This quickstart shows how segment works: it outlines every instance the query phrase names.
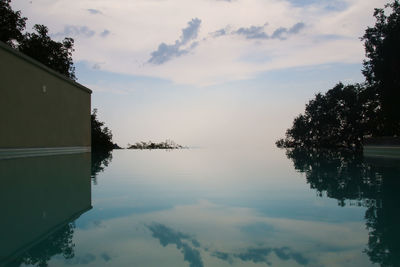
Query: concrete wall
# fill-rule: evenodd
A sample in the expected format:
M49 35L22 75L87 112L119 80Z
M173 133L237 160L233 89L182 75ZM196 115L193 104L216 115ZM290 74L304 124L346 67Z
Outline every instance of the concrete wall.
M90 147L91 143L90 117L91 107L91 90L59 74L36 61L20 53L0 42L0 149L56 147Z

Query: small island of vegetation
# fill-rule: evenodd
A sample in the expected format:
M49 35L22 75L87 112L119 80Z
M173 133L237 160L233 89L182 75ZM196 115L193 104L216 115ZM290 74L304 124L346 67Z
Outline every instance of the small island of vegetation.
M184 147L175 143L174 141L170 140L166 140L166 141L158 143L150 141L146 142L136 142L134 145L128 144L128 149L172 149L182 149L186 147Z
M304 114L300 114L294 119L292 127L287 130L285 138L281 139L276 142L277 147L294 148L309 148L313 149L326 148L342 148L357 151L362 150L365 138L377 138L384 137L394 139L400 136L400 114L399 110L400 102L400 4L398 0L392 2L385 5L385 9L375 8L374 16L376 20L374 27L368 27L361 39L364 43L366 58L363 63L362 73L366 80L363 84L345 85L339 83L324 94L319 92L306 106ZM385 14L391 10L390 15Z

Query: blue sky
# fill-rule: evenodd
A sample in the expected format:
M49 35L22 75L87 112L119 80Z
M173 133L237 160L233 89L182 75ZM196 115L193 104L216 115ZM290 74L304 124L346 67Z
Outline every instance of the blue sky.
M130 0L77 1L57 0L14 0L11 5L28 18L28 30L36 23L48 25L52 37L59 40L68 36L75 39L74 59L78 81L93 90L92 107L98 108L100 118L112 129L115 141L121 145L143 140L161 141L168 138L188 146L211 146L235 143L243 145L272 145L275 139L281 136L297 114L303 111L304 105L316 92L325 91L340 81L347 83L362 82L361 63L364 57L363 43L359 40L367 26L373 25L373 8L384 6L385 0L339 0L335 1L275 0Z

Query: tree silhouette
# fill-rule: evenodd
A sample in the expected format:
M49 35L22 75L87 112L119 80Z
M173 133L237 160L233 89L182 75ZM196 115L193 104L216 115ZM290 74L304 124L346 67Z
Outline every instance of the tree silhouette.
M21 11L12 11L10 4L11 0L0 0L0 41L4 42L12 47L42 63L48 67L73 80L76 80L75 73L75 69L73 63L72 56L74 41L72 38L66 38L60 42L55 41L50 38L48 34L48 27L37 24L32 28L37 32L21 34L25 29L27 18L21 16Z
M0 41L1 41L15 48L16 44L17 43L22 40L23 36L22 32L25 28L27 18L21 16L21 11L12 11L10 4L11 0L1 0L0 3Z
M48 29L46 26L37 24L33 27L36 33L26 33L20 42L18 49L23 53L35 59L54 70L73 80L76 80L75 73L75 69L73 65L72 55L74 42L73 38L66 38L61 42L57 42L51 39L48 35Z
M66 224L62 227L53 233L48 236L43 240L26 251L8 265L13 266L19 266L23 264L28 265L34 265L42 267L48 266L48 262L53 256L61 254L65 259L71 259L75 256L74 251L75 244L73 242L73 237L75 224L72 222Z
M376 20L374 27L368 27L361 39L364 40L365 52L368 59L363 62L364 67L362 71L366 79L368 86L371 99L377 98L379 101L379 112L381 112L381 121L374 130L374 134L385 135L400 135L400 112L398 112L398 108L400 96L400 2L396 0L391 3L385 5L386 8L390 8L392 13L386 17L384 9L375 9L374 16Z
M292 128L287 130L285 138L276 142L277 147L313 147L326 148L341 147L357 150L362 149L363 136L369 135L376 136L400 136L400 113L398 109L400 102L400 4L397 0L384 6L391 9L391 14L387 16L383 9L375 9L374 16L376 20L375 26L367 28L363 37L360 39L364 41L366 55L368 59L364 61L362 72L367 80L363 86L358 84L344 86L340 83L323 94L319 93L306 105L305 112L294 119Z
M328 148L337 147L352 148L357 149L362 146L363 130L362 119L363 107L360 100L363 89L359 84L344 86L341 82L324 94L318 93L313 100L310 100L305 109L305 113L300 115L294 119L292 128L287 130L285 139L278 140L276 144L280 147L323 147Z
M111 163L112 159L112 152L110 151L96 151L91 153L91 178L93 182L94 185L97 185L97 176L101 171L102 173L107 166Z
M92 151L97 153L98 152L102 153L105 152L111 151L113 149L114 145L112 141L112 134L111 129L110 131L108 127L102 127L106 124L105 123L98 120L97 115L97 109L94 109L91 115L91 133L92 139L91 143Z

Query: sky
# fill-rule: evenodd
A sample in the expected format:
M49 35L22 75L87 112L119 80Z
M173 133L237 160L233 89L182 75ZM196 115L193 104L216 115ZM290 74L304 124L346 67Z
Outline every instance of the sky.
M346 84L364 81L361 73L364 49L360 38L367 27L374 25L373 8L383 7L386 1L376 0L157 0L13 0L11 4L14 10L21 10L23 16L28 18L26 30L31 31L34 24L46 24L52 38L56 40L71 36L75 41L75 51L73 55L78 82L92 90L92 108L97 108L99 117L113 131L113 138L121 147L140 141L160 141L171 139L182 145L206 147L213 146L271 146L290 126L295 116L304 111L305 104L318 92L325 92L340 81Z

